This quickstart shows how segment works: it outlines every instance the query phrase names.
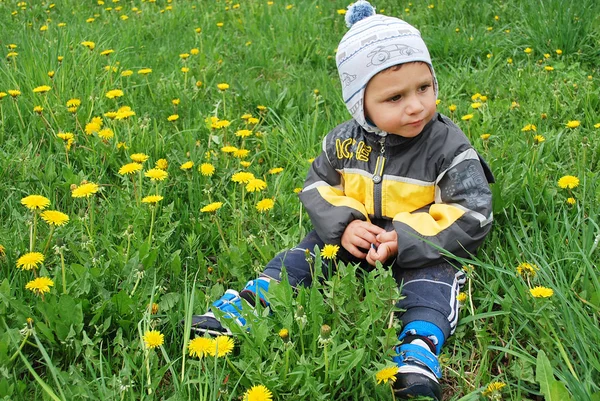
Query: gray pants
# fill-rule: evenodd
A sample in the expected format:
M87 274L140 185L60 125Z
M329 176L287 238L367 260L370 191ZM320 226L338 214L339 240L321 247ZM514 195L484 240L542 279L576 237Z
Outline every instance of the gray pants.
M392 268L394 276L398 284L402 289L403 298L396 306L405 311L400 317L404 325L414 321L423 321L435 324L443 333L446 340L455 331L458 320L459 304L457 297L461 288L465 281L465 274L449 263L444 262L437 265L414 269L406 269L394 264ZM282 266L285 266L289 282L293 286L310 286L312 282L311 270L306 258L307 248L312 254L315 246L322 248L324 244L315 231L311 231L296 247L282 252L277 255L266 265L263 275L277 280L281 279ZM337 257L346 263L358 263L364 268L368 270L373 268L366 261L355 258L341 247Z

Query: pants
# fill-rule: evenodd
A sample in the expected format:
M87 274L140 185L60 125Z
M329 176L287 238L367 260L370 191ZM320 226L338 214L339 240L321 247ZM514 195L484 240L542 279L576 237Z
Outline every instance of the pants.
M400 266L394 264L392 268L394 276L398 284L402 286L402 293L404 297L396 306L405 311L400 317L404 325L414 321L424 321L435 324L443 332L445 340L454 333L458 321L459 303L457 299L460 289L465 281L465 274L449 263L444 262L437 265L414 269L404 269ZM311 231L297 246L277 254L266 266L262 275L280 281L282 268L285 266L289 281L292 286L309 286L313 283L309 264L306 260L306 250L308 249L314 258L313 252L315 245L322 249L324 244L315 231ZM373 269L366 261L355 258L344 249L340 248L337 258L347 263L359 263L364 269Z

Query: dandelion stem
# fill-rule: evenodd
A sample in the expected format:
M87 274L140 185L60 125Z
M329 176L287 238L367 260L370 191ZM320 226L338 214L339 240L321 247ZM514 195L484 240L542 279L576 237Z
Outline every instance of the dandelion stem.
M64 256L61 248L59 246L59 251L61 262L62 283L63 285L63 294L67 294L66 276L66 272L64 260Z
M15 106L20 120L22 125L22 128L25 129L25 124L21 113L17 103L16 104L16 99L15 102Z
M35 239L37 232L37 211L34 211L33 221L32 226L30 232L30 252L33 252L35 245Z
M148 239L148 244L149 248L151 246L152 234L156 211L157 207L155 206L156 205L152 206L151 218L151 221Z
M9 363L13 361L19 354L23 348L27 341L30 335L31 331L29 330L27 330L25 336L22 341L17 351L13 354L9 360Z
M329 364L328 357L328 345L327 342L324 346L324 355L325 373L325 382L327 382L328 378L328 362Z
M55 228L54 224L53 226L52 224L48 239L44 248L43 253L45 255L50 245L51 239L52 239Z

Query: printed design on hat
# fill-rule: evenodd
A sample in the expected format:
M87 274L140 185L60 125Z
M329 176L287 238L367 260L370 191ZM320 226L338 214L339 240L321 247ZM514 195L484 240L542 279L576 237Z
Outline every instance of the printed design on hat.
M357 77L357 75L352 74L352 75L345 72L342 75L341 80L343 84L343 87L348 87Z
M421 50L407 45L395 44L391 44L386 46L379 46L372 50L367 56L367 57L371 58L370 62L365 66L368 67L374 65L380 65L388 61L388 60L402 56L408 57L414 54L422 53Z

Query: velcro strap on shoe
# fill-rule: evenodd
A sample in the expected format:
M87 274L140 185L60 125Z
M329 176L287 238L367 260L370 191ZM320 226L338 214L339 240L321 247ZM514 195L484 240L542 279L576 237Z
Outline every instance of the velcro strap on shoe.
M405 325L401 333L398 338L401 343L407 335L415 335L425 337L432 341L435 346L436 350L436 355L440 353L442 345L444 344L445 340L444 334L440 328L434 324L426 321L412 321Z
M242 302L238 292L237 291L231 290L227 290L225 294L218 300L213 303L213 308L217 309L223 313L225 318L231 319L235 322L240 326L246 326L246 320L241 316Z
M266 298L270 282L268 280L261 278L249 281L239 295L250 303L254 305L256 300L257 295L259 299L264 308L270 305Z
M435 355L421 346L413 344L403 344L395 348L398 355L392 358L395 363L399 366L419 364L426 367L434 373L437 378L441 378L442 374L438 359Z

